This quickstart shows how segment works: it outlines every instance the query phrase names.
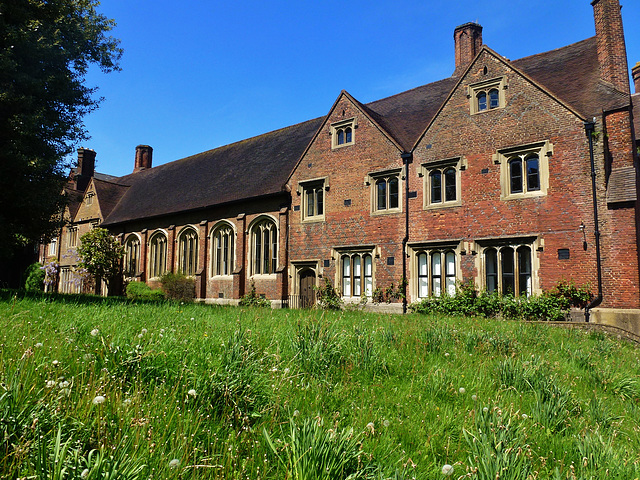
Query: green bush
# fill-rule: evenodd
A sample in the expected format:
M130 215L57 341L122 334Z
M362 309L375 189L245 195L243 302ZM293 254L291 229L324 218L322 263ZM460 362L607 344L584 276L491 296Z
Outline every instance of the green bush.
M339 310L342 308L343 302L329 279L325 277L324 280L324 286L320 287L315 287L317 299L317 308L328 310Z
M184 302L191 302L195 297L195 280L180 273L175 274L173 273L165 273L161 278L161 284L166 298Z
M239 302L239 306L260 307L270 307L271 303L264 296L257 293L254 281L252 279L250 291L247 294L243 295Z
M164 300L164 293L160 290L154 290L149 287L146 283L142 282L132 282L127 285L126 290L126 296L131 299L136 300Z
M27 268L25 272L25 290L35 292L44 290L44 282L46 273L42 268L42 263L34 263Z

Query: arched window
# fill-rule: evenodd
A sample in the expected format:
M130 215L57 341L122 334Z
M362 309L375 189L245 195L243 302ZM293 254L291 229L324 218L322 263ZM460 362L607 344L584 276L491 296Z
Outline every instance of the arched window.
M532 274L532 250L530 246L526 245L515 246L491 247L484 250L485 290L490 293L497 292L505 295L524 296L528 297L533 293Z
M536 191L540 191L540 179L539 158L537 154L533 153L531 154L514 156L509 159L510 193L523 193ZM525 170L523 173L523 165Z
M339 145L343 145L345 142L345 132L343 129L339 129L337 132L337 144Z
M486 92L482 91L479 91L476 97L477 99L477 111L482 111L487 110L487 97Z
M235 236L233 228L228 224L223 224L214 229L211 236L211 246L212 250L211 255L212 260L211 275L231 275L234 268L234 254L235 256L234 242Z
M255 224L251 229L252 247L252 256L253 274L272 274L276 272L277 266L278 235L275 223L269 219L265 219Z
M167 238L165 234L161 232L157 232L150 238L149 259L149 278L159 277L166 272L167 250Z
M522 168L522 161L518 156L509 160L510 187L511 193L523 193Z
M429 296L428 287L428 278L429 274L428 269L428 258L427 253L423 252L418 254L417 258L418 260L418 298L425 298Z
M352 142L352 131L351 127L347 127L344 132L345 138L345 142L343 143L347 143L347 144Z
M373 286L372 256L369 254L354 253L356 254L345 254L341 256L342 295L346 297L372 296Z
M386 210L399 208L399 182L398 177L396 175L389 177L381 178L376 181L376 210Z
M456 293L457 270L456 263L456 253L451 250L443 251L439 250L416 251L417 269L417 290L418 298L425 298L431 295L438 297L445 293L452 296Z
M499 106L499 91L496 89L491 89L489 92L489 108L491 109L498 108Z
M192 228L188 227L183 229L180 233L178 241L178 271L188 276L192 276L197 273L198 261L198 233Z
M139 262L140 258L140 252L141 244L139 238L135 235L132 235L125 241L124 273L125 276L130 277L136 276L140 270Z
M445 202L456 201L456 170L453 168L448 168L444 171L445 183Z
M440 170L434 170L430 173L431 199L431 203L438 203L442 202L442 175Z

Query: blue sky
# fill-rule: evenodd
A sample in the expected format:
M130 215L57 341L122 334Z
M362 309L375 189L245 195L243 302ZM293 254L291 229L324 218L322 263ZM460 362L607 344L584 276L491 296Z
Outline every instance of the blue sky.
M120 72L103 75L98 69L90 71L86 84L99 87L98 95L105 98L99 109L84 118L91 138L81 145L97 151L97 171L119 176L132 172L136 145L147 144L154 148L153 162L155 166L326 114L342 89L365 103L450 76L454 68L453 28L471 20L483 25L483 42L506 58L515 59L568 45L596 34L590 0L404 0L386 1L283 0L231 2L194 0L104 0L98 10L118 22L112 34L121 40L124 51ZM640 61L640 36L632 33L640 16L640 0L621 0L629 67Z

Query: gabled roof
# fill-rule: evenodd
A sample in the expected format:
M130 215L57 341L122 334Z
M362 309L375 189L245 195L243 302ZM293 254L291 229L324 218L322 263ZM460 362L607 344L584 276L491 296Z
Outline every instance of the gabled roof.
M101 214L103 219L107 218L129 187L128 186L98 179L99 178L93 177L93 183L97 200L99 205Z
M155 217L204 208L279 193L326 118L322 117L278 130L123 177L110 180L111 183L131 188L111 188L111 213L105 218L104 225L112 225L143 218ZM601 80L597 52L596 38L593 37L562 48L512 61L507 60L485 47L480 51L488 51L516 69L584 119L589 118L603 111L629 106L629 95L616 90L612 85ZM363 105L351 97L366 114L398 145L406 151L410 151L442 107L462 78L451 77ZM636 126L640 115L639 111L636 117Z
M130 186L102 224L112 225L142 218L147 218L200 209L251 198L267 196L281 192L288 175L322 122L323 118L318 118L205 152L117 179L114 183Z
M64 186L64 194L67 199L67 207L69 210L70 219L74 219L81 203L83 198L83 192L75 189L69 186Z

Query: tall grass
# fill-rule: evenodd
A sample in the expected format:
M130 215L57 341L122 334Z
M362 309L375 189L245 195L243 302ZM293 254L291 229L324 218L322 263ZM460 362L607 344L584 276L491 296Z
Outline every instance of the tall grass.
M394 316L357 312L279 311L169 303L144 304L79 297L14 297L0 294L0 479L31 478L186 478L223 479L364 478L379 479L444 478L443 466L451 465L453 478L520 478L524 479L637 478L640 471L640 394L638 386L640 363L639 349L609 336L516 322L420 315Z

